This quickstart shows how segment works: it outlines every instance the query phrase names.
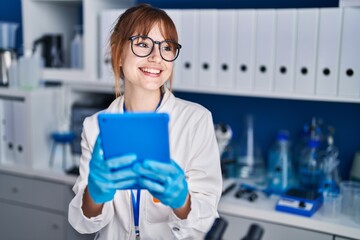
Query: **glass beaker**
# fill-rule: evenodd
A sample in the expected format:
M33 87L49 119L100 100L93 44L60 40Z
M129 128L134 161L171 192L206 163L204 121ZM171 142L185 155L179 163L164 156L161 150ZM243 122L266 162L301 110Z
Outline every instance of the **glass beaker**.
M355 215L355 211L354 211L356 206L355 203L355 194L360 191L360 183L352 181L344 181L340 183L340 191L343 197L342 206L342 213L349 216L353 216Z
M250 115L245 118L245 124L246 128L241 140L240 139L240 144L237 159L237 170L238 174L237 174L239 178L249 179L253 180L257 184L264 184L266 177L265 164L261 154L260 148L256 145L254 137L253 119L254 118Z
M18 23L6 22L0 22L0 49L15 49L16 39L16 30L17 30L19 25Z

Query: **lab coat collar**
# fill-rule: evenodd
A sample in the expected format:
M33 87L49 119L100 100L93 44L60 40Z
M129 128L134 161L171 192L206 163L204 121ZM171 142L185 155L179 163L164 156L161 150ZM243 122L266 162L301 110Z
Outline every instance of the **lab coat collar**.
M175 101L175 97L170 90L166 87L164 87L164 95L161 103L159 107L158 108L157 112L163 112L170 113L173 108ZM124 111L123 107L124 105L124 96L122 95L114 100L106 110L106 112L111 113L123 113Z

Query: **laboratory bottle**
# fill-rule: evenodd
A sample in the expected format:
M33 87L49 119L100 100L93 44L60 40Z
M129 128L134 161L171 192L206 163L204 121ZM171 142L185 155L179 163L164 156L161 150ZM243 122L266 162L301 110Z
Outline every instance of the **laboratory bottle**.
M75 33L73 40L71 42L71 56L70 60L71 68L80 69L84 68L83 67L83 41L82 30L82 26L76 26L74 27Z
M289 139L289 134L286 130L282 130L277 133L276 138L274 145L270 148L269 152L268 165L268 186L270 190L274 193L278 194L282 194L288 188L293 185L293 169L291 151L291 147Z
M31 50L25 50L25 52L23 56L19 58L19 87L24 89L31 90L37 88L39 85L41 77L41 72L43 65L43 61L37 51L36 50L33 54Z
M319 147L320 141L316 139L309 139L306 146L301 153L299 171L299 181L300 187L305 188L311 190L319 190L319 188L322 178L321 160L319 154Z
M327 137L327 144L328 144L326 149L322 155L322 164L323 178L321 183L320 190L323 194L338 194L340 189L339 187L340 185L340 178L339 171L338 167L340 162L338 158L339 153L338 148L334 145L334 141L333 136L332 137L331 135Z

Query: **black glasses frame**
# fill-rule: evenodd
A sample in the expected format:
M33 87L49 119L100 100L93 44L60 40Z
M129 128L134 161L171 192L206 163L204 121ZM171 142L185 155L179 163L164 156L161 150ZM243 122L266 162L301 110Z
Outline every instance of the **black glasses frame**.
M131 36L128 40L131 41L131 49L134 55L135 55L142 58L147 57L153 52L155 44L158 44L159 48L160 55L163 60L167 62L172 62L176 60L179 55L181 47L182 47L180 44L174 41L170 40L166 40L159 42L161 41L156 41L149 37L144 35L139 35L135 36ZM150 39L153 43L151 50L147 55L143 56L136 54L133 48L133 41L137 38L145 38ZM177 47L176 56L173 58L175 59L169 60L165 59L162 55L162 50L161 52L160 45L165 42L178 44L177 45Z

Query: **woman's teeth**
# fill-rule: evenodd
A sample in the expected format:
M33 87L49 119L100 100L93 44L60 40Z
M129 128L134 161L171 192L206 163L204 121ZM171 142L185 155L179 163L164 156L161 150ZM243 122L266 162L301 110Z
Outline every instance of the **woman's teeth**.
M144 68L140 69L145 72L146 72L154 74L159 74L160 72L160 70L156 69Z

